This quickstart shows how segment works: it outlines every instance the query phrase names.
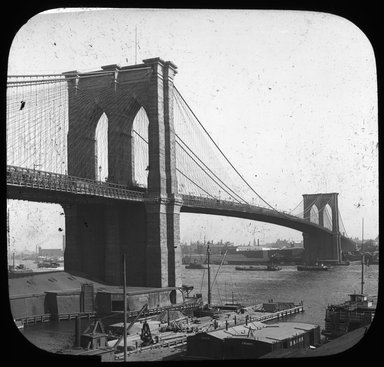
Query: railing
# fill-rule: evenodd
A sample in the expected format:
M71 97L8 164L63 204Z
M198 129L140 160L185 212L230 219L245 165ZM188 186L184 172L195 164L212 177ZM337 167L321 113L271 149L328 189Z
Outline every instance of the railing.
M270 213L276 213L280 214L280 212L274 212L273 210L259 206L236 202L232 201L213 198L202 197L184 194L180 196L182 196L184 204L195 205L202 205L207 204L210 206L222 206L228 208L233 208L238 210L245 209L254 209L264 211Z
M165 348L175 348L183 346L187 344L187 336L178 336L180 337L176 337L171 340L160 341L159 343L153 344L143 347L139 347L133 350L127 350L127 354L128 356L134 354L156 349ZM120 360L124 358L124 352L120 352L122 353L115 353L115 360Z
M34 315L23 317L15 318L15 321L20 321L25 325L34 324L42 322L49 322L53 320L61 321L62 320L70 320L75 319L80 316L80 318L88 318L88 319L96 317L96 313L94 312L80 312L76 313L66 313L54 314L50 313L38 315Z
M107 182L100 182L90 179L83 178L55 173L25 168L7 165L7 184L12 185L64 192L68 192L77 194L98 196L138 201L144 201L144 193L128 189L126 186Z
M269 215L281 218L285 218L298 221L307 223L316 227L320 227L329 230L329 229L318 224L296 216L287 213L258 206L249 204L241 203L225 200L215 199L190 195L181 195L184 205L189 206L205 207L210 208L217 207L215 208L232 209L237 211L250 212L255 212Z
M89 195L134 201L144 201L144 192L136 191L130 189L123 185L107 182L97 181L90 179L72 176L32 169L7 165L7 185L11 185L72 193L84 195ZM207 198L190 195L181 195L184 205L200 207L213 207L229 209L245 212L254 212L262 213L279 217L285 217L289 219L303 221L316 227L327 228L301 218L289 214L258 206L225 200Z
M39 322L47 322L51 321L52 317L52 315L50 314L44 314L40 315L36 315L30 316L25 317L15 318L15 321L20 321L25 325L31 324L35 324Z

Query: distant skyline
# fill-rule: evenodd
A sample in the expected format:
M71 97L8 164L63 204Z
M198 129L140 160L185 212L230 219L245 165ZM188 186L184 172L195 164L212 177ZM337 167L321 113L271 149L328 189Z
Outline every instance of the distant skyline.
M29 20L16 34L9 56L9 74L58 73L75 69L83 71L96 70L107 64L131 65L136 62L135 29L138 35L137 64L146 58L157 57L174 62L178 67L175 84L206 128L233 163L260 195L279 210L291 211L302 199L302 194L322 192L338 192L340 212L349 236L361 238L364 217L364 238L376 238L378 234L378 140L376 64L372 47L363 32L348 20L331 14L302 11L226 10L119 9L72 12L53 11L39 14ZM283 227L234 218L189 214L181 214L181 240L187 242L206 238L242 243L260 239L260 243L274 242L278 238L300 242L302 233ZM10 222L14 237L12 245L21 250L29 241L32 246L40 242L52 247L61 246L61 229L65 230L61 207L14 202L9 205L11 213Z

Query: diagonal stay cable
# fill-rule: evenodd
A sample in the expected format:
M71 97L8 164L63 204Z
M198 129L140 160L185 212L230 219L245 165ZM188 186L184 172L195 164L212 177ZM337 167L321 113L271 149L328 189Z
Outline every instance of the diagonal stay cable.
M280 214L285 214L283 213L282 213L276 209L261 197L251 186L233 165L222 151L218 146L211 136L202 124L191 108L180 93L176 87L175 85L174 88L183 101L197 121L201 127L225 159L238 175L242 180L252 191L254 193L266 204L273 210Z
M183 172L176 168L176 170L186 178L209 196L215 199L215 197L205 190L199 185L195 182L189 177L183 173ZM135 134L139 136L144 142L148 144L148 141L143 137L135 130L132 130Z
M175 135L201 163L205 167L229 190L235 195L247 204L249 203L239 195L237 194L220 179L204 162L200 159L184 141L176 134ZM205 171L195 160L185 149L176 139L176 142L195 163L207 174ZM237 201L240 203L240 201L239 200L235 198L225 190L219 185L218 186L220 187L225 191Z
M191 182L195 185L201 190L214 199L216 198L208 192L195 182L181 171L180 170L176 168L176 170Z

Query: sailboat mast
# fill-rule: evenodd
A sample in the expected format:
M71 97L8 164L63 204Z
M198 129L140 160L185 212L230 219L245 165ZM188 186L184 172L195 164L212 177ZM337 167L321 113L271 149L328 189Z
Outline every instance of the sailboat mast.
M212 305L211 304L211 293L210 276L210 254L209 243L207 246L207 256L208 274L208 306Z

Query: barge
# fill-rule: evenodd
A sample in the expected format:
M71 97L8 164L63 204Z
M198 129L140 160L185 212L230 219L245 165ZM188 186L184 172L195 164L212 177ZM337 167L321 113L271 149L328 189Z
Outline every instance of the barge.
M321 263L316 263L313 265L297 265L297 270L300 271L326 271L330 268L329 267Z
M282 268L276 265L272 265L270 264L266 266L236 266L235 268L236 270L247 271L278 271L282 269Z

